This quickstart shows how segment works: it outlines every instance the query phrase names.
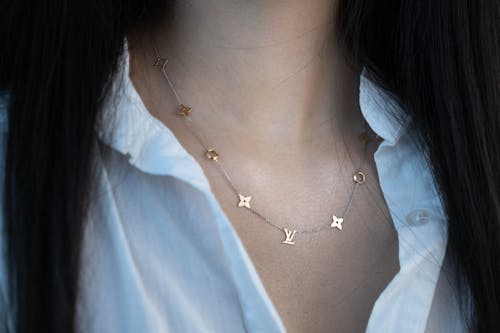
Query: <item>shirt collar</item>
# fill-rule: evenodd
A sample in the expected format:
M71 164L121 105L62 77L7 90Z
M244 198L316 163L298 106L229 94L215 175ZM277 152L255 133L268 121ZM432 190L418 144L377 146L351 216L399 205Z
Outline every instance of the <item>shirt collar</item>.
M359 104L363 116L371 128L378 136L382 138L390 144L395 145L407 130L412 117L403 110L397 99L374 82L369 79L366 68L363 68L360 78L359 95Z
M149 113L133 84L129 76L129 55L125 41L125 50L121 57L118 71L114 79L110 90L103 104L103 110L101 120L97 125L97 135L102 142L127 157L129 163L144 172L156 175L169 175L174 176L191 184L196 188L208 190L210 186L200 166L195 160L193 156L186 151L169 128Z
M145 172L162 175L175 175L181 178L185 178L199 186L208 187L205 177L197 177L180 163L174 163L181 161L188 162L197 165L194 159L181 145L171 130L149 113L133 84L129 76L129 55L126 41L123 55L122 53L119 69L114 79L110 92L105 100L102 121L98 127L98 137L106 144L127 157L130 163ZM410 118L402 112L396 100L367 77L366 69L363 70L360 76L359 97L359 105L364 118L372 130L388 144L395 145L406 131Z

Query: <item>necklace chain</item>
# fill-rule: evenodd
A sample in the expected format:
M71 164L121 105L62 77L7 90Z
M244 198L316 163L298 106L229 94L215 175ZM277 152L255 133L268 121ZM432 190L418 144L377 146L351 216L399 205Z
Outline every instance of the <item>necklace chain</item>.
M168 59L161 56L157 48L153 43L153 47L156 57L153 66L158 67L161 71L177 101L178 106L177 113L183 117L186 121L184 122L191 133L205 150L205 156L210 160L214 162L218 170L224 178L239 201L237 207L244 208L268 224L282 231L285 238L281 243L294 246L296 234L307 234L319 232L328 229L334 229L340 232L343 228L344 219L351 207L357 188L366 182L366 176L361 170L364 164L366 153L368 143L373 140L368 133L368 129L360 136L365 142L363 156L359 169L353 173L352 179L353 181L353 187L347 203L341 215L332 215L331 221L327 224L305 229L292 229L276 223L272 221L266 216L262 214L253 208L250 203L252 197L243 195L241 191L238 190L226 169L225 169L218 153L215 148L207 145L200 131L195 130L191 116L192 109L183 102L174 85L167 74L166 68L168 63Z

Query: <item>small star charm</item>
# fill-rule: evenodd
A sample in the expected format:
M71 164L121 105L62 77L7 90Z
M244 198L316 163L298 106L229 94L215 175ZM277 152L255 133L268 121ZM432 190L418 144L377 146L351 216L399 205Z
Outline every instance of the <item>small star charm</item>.
M250 204L251 196L246 197L241 194L237 194L239 195L239 200L238 207L243 207L250 208Z
M192 110L191 107L187 106L183 104L181 104L177 110L178 114L185 116L189 116Z
M337 216L333 215L332 220L331 227L334 228L338 228L336 229L342 230L342 228L343 218L338 218Z

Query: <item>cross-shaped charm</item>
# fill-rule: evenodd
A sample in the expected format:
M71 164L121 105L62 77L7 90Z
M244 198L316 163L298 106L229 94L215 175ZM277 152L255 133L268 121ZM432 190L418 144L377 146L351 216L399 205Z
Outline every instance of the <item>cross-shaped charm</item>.
M246 197L241 194L237 194L239 195L239 200L238 207L242 207L251 208L250 205L251 196Z
M338 228L336 229L342 230L342 228L343 218L338 218L337 216L333 215L332 220L331 227L334 228Z

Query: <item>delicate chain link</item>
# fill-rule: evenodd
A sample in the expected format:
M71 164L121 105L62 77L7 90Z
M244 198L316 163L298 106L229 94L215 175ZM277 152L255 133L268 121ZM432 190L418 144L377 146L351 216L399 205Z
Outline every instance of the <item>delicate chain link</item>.
M162 57L154 44L153 47L156 57L154 65L160 68L163 75L171 89L179 106L183 106L184 104L174 85L170 79L166 71L167 59ZM184 114L183 117L188 121L184 122L189 130L205 150L206 151L212 148L205 144L206 140L202 136L201 132L193 129L193 121L189 114ZM236 187L229 174L218 158L213 160L217 166L219 171L227 182L233 192L238 197L241 193ZM250 212L270 225L282 231L288 231L286 227L273 222L267 216L263 215L251 207L246 207ZM341 217L344 218L350 210L357 189L364 181L364 174L362 174L363 178L363 182L354 181L353 188L349 197L348 202L343 211ZM298 233L313 233L332 228L329 224L306 229L294 229ZM363 157L358 170L362 170L366 157L367 146L369 140L366 140L364 147Z

